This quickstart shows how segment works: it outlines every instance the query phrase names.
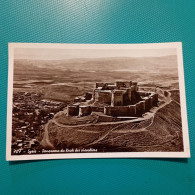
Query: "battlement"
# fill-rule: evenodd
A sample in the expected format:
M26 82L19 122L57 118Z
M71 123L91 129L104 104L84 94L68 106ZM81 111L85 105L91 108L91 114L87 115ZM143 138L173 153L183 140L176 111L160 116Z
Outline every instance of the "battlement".
M132 86L132 81L116 81L116 86L119 90L121 87L128 88Z

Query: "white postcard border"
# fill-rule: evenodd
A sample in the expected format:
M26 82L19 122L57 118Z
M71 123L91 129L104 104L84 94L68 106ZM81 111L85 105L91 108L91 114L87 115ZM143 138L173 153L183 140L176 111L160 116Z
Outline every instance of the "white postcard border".
M182 42L172 42L170 43L155 43L133 44L70 44L38 43L8 43L8 58L9 65L8 70L8 87L7 94L8 92L7 105L7 126L6 149L6 161L27 160L50 159L65 159L88 158L190 158L190 152L189 137L187 117L186 100L185 89L184 72L183 65ZM14 55L14 48L45 48L68 49L129 49L137 50L142 49L167 49L173 48L177 49L178 71L179 76L180 98L181 104L182 126L183 137L184 151L182 152L115 152L93 153L72 153L54 154L16 155L11 155L11 150L12 128L12 116L13 82L13 77Z

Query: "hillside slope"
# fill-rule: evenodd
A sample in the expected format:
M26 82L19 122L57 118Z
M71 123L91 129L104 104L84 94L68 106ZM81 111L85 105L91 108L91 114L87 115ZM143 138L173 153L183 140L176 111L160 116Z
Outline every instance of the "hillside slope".
M98 149L98 152L107 151L107 152L128 151L134 151L138 152L145 151L183 151L182 126L181 121L181 117L180 106L177 101L173 100L179 95L178 91L174 91L174 99L168 104L156 111L152 117L146 120L139 123L125 122L121 123L101 124L89 124L78 126L65 126L54 123L56 122L51 121L48 128L50 141L54 146L56 148L66 148L68 147L87 148L91 147L92 148Z

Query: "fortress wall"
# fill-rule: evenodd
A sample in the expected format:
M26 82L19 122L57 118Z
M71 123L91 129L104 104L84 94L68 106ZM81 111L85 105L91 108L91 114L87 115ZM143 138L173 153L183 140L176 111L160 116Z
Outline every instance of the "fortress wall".
M149 111L150 109L149 102L149 98L147 97L143 100L145 100L145 111Z
M124 87L124 83L120 81L116 81L116 85L118 89L122 87Z
M111 104L111 100L112 94L110 91L100 91L98 95L98 101L104 103Z
M79 112L79 106L77 105L71 105L67 106L67 115L70 116L78 116Z
M108 83L105 84L110 85L115 85L115 83L106 82Z
M94 97L95 101L97 101L103 103L111 104L111 99L112 95L111 91L107 91L95 90L94 93Z
M156 105L155 96L155 94L152 94L151 96L153 100L152 105L152 107Z
M92 112L102 112L103 114L104 110L104 107L102 107L92 106L91 109Z
M156 93L154 93L149 96L153 98L153 102L152 106L157 106L158 100L158 94Z
M116 90L118 91L115 91L112 93L111 106L122 106L123 104L123 94L124 92L120 90Z
M79 116L86 116L91 114L91 107L89 106L80 106L79 109Z
M114 121L113 117L111 116L104 116L106 115L102 116L100 115L98 118L98 122L110 122Z
M112 116L111 110L111 106L105 106L104 109L104 114L110 116Z
M129 81L130 85L131 88L132 85L132 81Z
M143 101L140 101L141 106L141 110L143 114L145 111L145 100L141 100Z
M149 105L150 109L153 107L154 97L150 96L149 97Z
M125 81L124 84L126 88L129 88L131 86L130 83L131 85L130 81Z
M138 87L137 82L132 82L132 84L135 88L135 91L138 91Z
M96 101L98 101L99 95L99 91L101 90L94 90L94 95L93 99Z
M134 86L129 87L131 88L131 92L134 91L135 91L136 87Z
M92 95L92 99L95 100L97 98L95 96L97 89L94 89Z
M154 102L153 105L156 106L157 106L158 100L158 94L156 93L151 96L154 98Z
M128 94L126 91L123 95L123 106L130 105L131 101L131 92Z
M116 89L116 85L108 85L107 88L108 90L112 90Z
M96 84L96 88L100 87L104 88L106 86L116 86L115 83L103 82L97 82Z
M79 96L74 98L74 102L85 102L86 100L87 99L83 96Z
M132 82L130 81L116 81L116 86L119 90L121 87L129 88L131 86Z
M96 84L96 88L100 87L104 87L106 83L102 82L97 82Z
M138 116L142 116L143 112L144 114L143 103L142 102L138 102L136 105L136 115Z
M129 108L129 115L132 116L136 116L136 105L130 105Z
M104 114L111 116L130 116L129 107L130 106L116 106L112 107L105 107L104 112Z
M106 106L102 107L94 106L83 105L79 107L79 105L71 105L67 106L67 112L68 116L86 116L91 114L91 112L102 112L106 115L111 116L142 116L143 113L150 110L153 106L157 106L158 102L158 94L153 92L139 91L138 90L137 82L127 81L118 81L117 80L116 85L113 83L106 83L102 82L96 83L96 89L94 89L93 93L87 92L85 95L85 99L90 101L93 97L93 99L98 102L107 104L112 106ZM142 100L142 101L139 102L134 105L130 105L131 103L139 101L140 100ZM143 101L140 96L144 96ZM81 96L77 97L81 99ZM120 88L118 89L115 88Z
M137 93L141 96L149 96L150 94L150 93L143 91L137 91Z
M85 96L86 100L91 100L92 98L92 93L88 92L86 92Z
M158 93L155 93L156 102L157 100L158 102L158 95L159 97Z
M158 97L159 97L158 93L155 94L156 100L158 103Z
M126 91L129 101L131 101L131 88L128 88Z

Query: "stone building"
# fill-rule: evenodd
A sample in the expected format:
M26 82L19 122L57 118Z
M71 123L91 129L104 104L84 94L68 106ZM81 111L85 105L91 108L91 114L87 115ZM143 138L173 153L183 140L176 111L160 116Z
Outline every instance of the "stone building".
M139 91L138 84L137 82L129 81L117 81L114 83L100 82L96 83L96 87L93 91L93 93L87 92L84 96L80 96L75 98L74 102L78 102L75 104L69 105L67 109L68 116L80 116L80 117L89 115L93 112L101 112L106 115L115 117L120 116L135 116L140 117L146 112L147 112L153 107L158 105L158 94L154 92ZM101 106L94 106L93 103L97 103ZM90 101L90 104L87 103Z

